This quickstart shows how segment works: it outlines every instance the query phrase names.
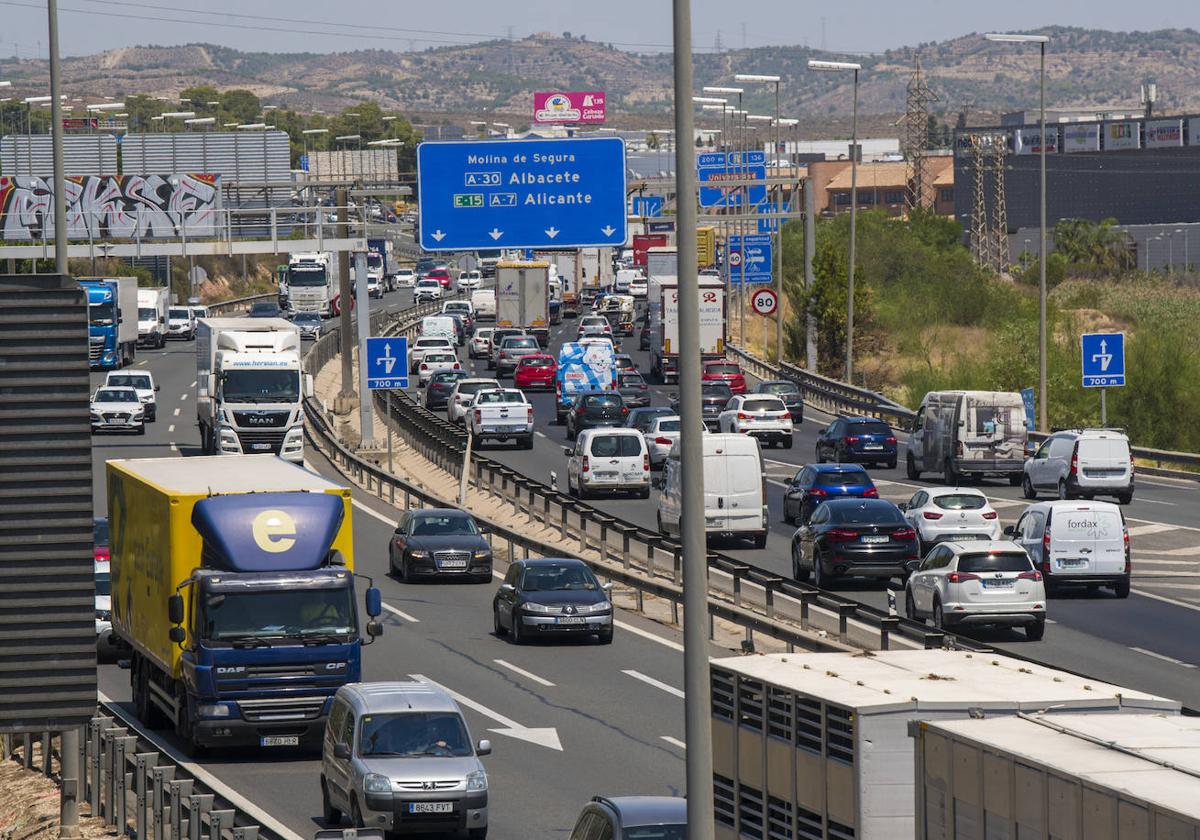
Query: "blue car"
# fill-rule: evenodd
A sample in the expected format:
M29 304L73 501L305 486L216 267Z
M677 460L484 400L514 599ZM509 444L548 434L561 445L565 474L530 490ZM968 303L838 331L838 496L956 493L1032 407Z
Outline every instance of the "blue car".
M784 520L789 524L806 524L814 510L824 501L833 498L878 498L878 492L871 478L863 466L855 464L816 464L803 467L793 478L784 495Z
M817 439L815 453L817 462L885 464L889 469L895 469L897 462L897 439L891 427L885 421L869 417L843 416L836 419L820 433Z

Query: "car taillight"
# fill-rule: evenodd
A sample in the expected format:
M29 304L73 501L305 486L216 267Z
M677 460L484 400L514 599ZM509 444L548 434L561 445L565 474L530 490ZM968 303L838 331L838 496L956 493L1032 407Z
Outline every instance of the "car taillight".
M998 518L998 513L994 511L990 511L982 514L982 518L986 520L994 520Z
M947 581L950 583L960 583L972 580L980 580L979 576L972 573L959 572L952 572L947 575Z
M814 487L809 489L809 494L813 496L825 497L829 495L827 491L821 488Z
M1125 561L1125 573L1129 574L1131 570L1131 550L1129 534L1128 530L1123 530L1123 537Z
M460 368L460 364L456 362L456 363L453 364L453 369L455 370L459 370Z
M585 455L582 459L582 464L581 468L583 472L587 472L590 470L590 466L589 457Z
M1074 476L1078 476L1078 444L1076 443L1072 453L1070 465L1070 475Z
M844 443L848 444L852 444L860 442L860 437L856 436L846 436L844 439Z
M665 446L669 446L673 445L673 441L671 439L663 437L657 437L653 440L655 444Z
M477 424L481 422L481 409L474 409L474 419Z
M877 488L871 487L866 490L863 495L864 498L878 498L878 492Z
M527 422L533 422L533 410L532 406L527 406Z
M427 369L427 367L426 363L422 362L420 365L420 369L423 370Z
M923 519L930 520L938 520L942 518L943 514L937 512L931 511L927 511L922 513Z
M108 547L100 546L96 546L94 549L94 561L101 562L106 562L110 560L110 555Z
M892 535L894 538L904 540L916 538L916 533L914 529L910 528L902 528L893 532Z
M839 542L855 540L860 536L858 532L849 530L837 529L831 529L825 533L826 538L832 541Z
M628 407L622 405L621 412L623 415L627 415L629 411Z
M897 443L897 439L893 436L889 436L885 442L889 444L894 445Z
M1040 581L1042 580L1042 573L1036 570L1022 572L1017 575L1017 579Z
M648 453L644 453L643 458L643 471L650 471L650 461Z
M737 412L737 420L749 420L754 419L753 415L743 412Z
M1048 565L1049 553L1051 546L1051 536L1049 528L1048 526L1044 532L1042 543L1044 560Z

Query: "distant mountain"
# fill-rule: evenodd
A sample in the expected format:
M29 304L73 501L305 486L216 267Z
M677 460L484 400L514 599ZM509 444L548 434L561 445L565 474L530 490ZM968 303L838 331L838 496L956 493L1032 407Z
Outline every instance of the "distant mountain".
M247 87L271 103L302 109L334 110L368 97L387 107L412 112L480 113L485 111L528 114L534 89L595 89L608 91L610 113L661 117L669 112L672 99L671 55L630 53L599 42L542 33L518 40L434 48L416 52L366 51L324 54L249 53L207 44L131 47L65 60L64 76L71 95L175 94L191 84L210 83L222 87ZM1158 82L1160 112L1200 111L1200 34L1190 29L1127 33L1053 27L1040 31L1049 36L1047 103L1056 109L1082 106L1137 107L1141 83ZM866 116L904 112L906 83L918 52L937 100L932 109L946 114L992 112L1037 105L1038 61L1036 47L988 43L975 34L861 57L860 111ZM733 50L695 55L696 85L732 84L735 72L781 74L782 111L809 124L827 119L842 123L850 108L850 76L809 72L808 59L838 57L800 46ZM0 59L0 76L43 92L48 85L45 62ZM774 110L773 90L762 85L748 88L745 107L766 113Z

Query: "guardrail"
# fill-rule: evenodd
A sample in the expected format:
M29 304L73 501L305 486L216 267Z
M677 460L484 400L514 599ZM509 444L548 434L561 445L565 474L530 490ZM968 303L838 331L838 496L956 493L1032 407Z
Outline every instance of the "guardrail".
M95 715L82 730L80 742L78 800L89 803L92 816L100 818L118 834L143 840L234 840L282 840L293 835L266 829L213 793L207 791L172 759L122 723L120 712L101 703ZM17 753L26 770L36 767L51 777L54 756L61 758L59 737L46 733L0 736L0 759L16 758ZM40 755L35 766L34 747L40 743Z
M212 304L207 307L209 315L215 316L233 314L248 310L253 303L262 301L275 300L278 295L274 292L270 292L233 299Z
M733 345L727 345L727 355L738 362L744 370L761 379L783 379L794 382L801 388L806 403L832 414L850 411L857 414L877 417L888 422L894 429L910 432L917 416L915 412L874 392L815 374L787 362L778 367ZM1200 480L1200 454L1160 450L1133 446L1131 452L1135 458L1145 462L1153 462L1153 467L1139 466L1142 472L1165 476ZM1029 439L1038 443L1049 435L1039 432L1029 432ZM1186 466L1192 470L1172 469L1166 465Z

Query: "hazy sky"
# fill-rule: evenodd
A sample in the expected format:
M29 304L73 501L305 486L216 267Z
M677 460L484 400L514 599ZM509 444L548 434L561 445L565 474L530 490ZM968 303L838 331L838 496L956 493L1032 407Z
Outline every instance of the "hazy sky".
M408 49L475 41L512 34L518 38L535 31L568 32L632 49L659 50L671 42L671 0L390 0L177 0L60 0L61 44L64 55L84 54L122 46L211 42L245 50L330 52L365 48ZM800 0L692 0L696 49L712 49L718 36L725 47L801 44L843 51L876 51L985 30L1012 30L1054 24L1122 30L1200 27L1200 3L1195 0L1053 0L1004 0L994 3L954 0L870 0L854 3L817 3ZM46 18L44 0L0 0L0 57L46 55Z

